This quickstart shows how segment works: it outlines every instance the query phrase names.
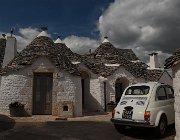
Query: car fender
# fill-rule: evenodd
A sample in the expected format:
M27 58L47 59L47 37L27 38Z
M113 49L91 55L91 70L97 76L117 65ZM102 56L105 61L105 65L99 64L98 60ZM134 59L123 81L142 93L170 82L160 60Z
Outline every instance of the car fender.
M165 113L165 112L161 110L162 111L159 111L156 117L155 124L155 126L158 126L159 124L160 119L163 113L164 115Z

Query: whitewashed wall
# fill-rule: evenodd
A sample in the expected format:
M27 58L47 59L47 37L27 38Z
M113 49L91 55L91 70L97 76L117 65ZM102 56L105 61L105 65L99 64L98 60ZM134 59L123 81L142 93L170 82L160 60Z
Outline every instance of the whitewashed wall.
M175 123L176 133L175 140L180 140L180 63L176 65L172 68L173 72L173 86L175 94L175 101L174 105L175 113Z
M145 80L140 78L136 78L130 73L126 70L125 69L124 67L121 67L113 73L114 74L108 77L107 78L107 93L106 100L107 102L114 101L115 101L115 83L118 78L123 78L123 77L127 79L129 82L129 84L137 83L141 82L139 83L145 82Z
M9 105L11 102L18 101L26 105L25 106L25 107L28 112L31 112L32 102L32 90L31 78L25 77L27 76L21 75L16 74L14 75L2 76L2 78L1 82L2 82L0 90L0 113L8 115L9 113Z
M82 102L81 81L81 77L72 75L65 71L64 70L58 71L54 66L47 58L43 57L41 57L32 65L25 68L16 72L12 72L7 74L4 76L2 76L0 91L0 112L4 114L9 114L9 110L8 106L11 102L18 101L24 104L25 104L25 108L29 114L32 114L32 97L33 93L32 89L33 79L33 71L40 72L48 72L49 70L54 73L53 74L53 83L52 104L52 114L55 115L59 115L55 112L57 112L57 105L59 101L72 101L74 106L74 115L77 116L81 116L82 114Z
M173 81L169 74L166 72L164 72L160 79L158 81L159 83L163 83L168 84L172 86L173 86Z
M90 96L88 96L88 103L87 103L89 107L87 108L91 111L104 111L105 107L105 103L104 98L105 100L104 93L104 82L106 82L106 103L107 103L113 100L114 102L115 100L115 83L117 79L123 77L127 78L130 84L135 83L141 82L145 82L144 79L138 79L136 78L130 73L122 67L121 67L117 70L110 76L106 78L103 77L99 75L93 74L88 68L81 64L80 64L78 68L81 71L85 71L90 74Z
M85 97L86 99L85 98L85 103L84 103L87 110L88 111L103 111L101 99L102 99L101 86L100 88L101 84L101 83L98 78L98 75L92 73L87 67L82 64L79 64L78 67L79 71L86 71L84 72L88 73L89 77L90 77L89 82L90 83L89 86L89 91L86 91ZM85 87L85 89L87 85L88 86L87 84Z
M55 77L57 78L54 77L53 86L53 114L56 115L61 115L56 113L59 111L57 111L58 107L57 108L58 102L65 101L71 101L73 102L74 110L74 116L82 116L82 96L81 81L80 77L70 75L70 74L64 71L60 71L60 75L61 75L59 78Z

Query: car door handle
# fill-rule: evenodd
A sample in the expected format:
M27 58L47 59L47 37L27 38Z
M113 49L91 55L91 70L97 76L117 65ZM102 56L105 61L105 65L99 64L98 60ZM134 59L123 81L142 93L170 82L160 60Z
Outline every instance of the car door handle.
M175 102L171 101L170 100L170 104L173 104Z

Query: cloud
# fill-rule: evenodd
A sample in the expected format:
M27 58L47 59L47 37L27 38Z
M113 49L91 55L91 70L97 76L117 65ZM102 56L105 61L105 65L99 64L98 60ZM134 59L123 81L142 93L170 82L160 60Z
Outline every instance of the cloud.
M26 28L19 28L18 32L18 36L17 34L13 35L17 40L17 50L20 51L24 49L36 36L40 33L37 28L33 28L30 27ZM11 35L9 34L11 33L8 33L0 32L1 33L6 34L6 37Z
M80 54L88 53L89 51L90 48L93 52L99 45L99 42L96 40L91 39L87 37L80 37L72 35L73 36L70 36L66 37L63 41L71 50Z
M18 29L17 34L12 35L17 39L17 50L19 51L23 50L26 46L36 38L40 32L39 29L30 27L26 27L28 28L20 28ZM10 36L10 33L3 33L7 35L5 36ZM50 36L52 35L48 34L49 37L52 37ZM2 33L1 31L0 33Z
M163 53L159 53L165 57L169 56L169 53L172 53L175 49L179 47L180 41L180 17L179 15L180 11L179 7L180 7L180 0L158 0L154 1L146 0L115 0L106 10L99 18L98 28L100 32L101 36L107 35L112 43L118 47L123 48L132 48L135 52L139 52L138 47L142 54L138 53L136 54L146 60L146 57L141 55L147 52L155 51Z
M29 27L27 28L21 28L20 27L19 32L23 38L30 40L31 39L32 40L40 33L37 28L33 28Z
M72 35L67 37L66 37L63 41L68 47L72 49L72 51L82 54L90 52L89 51L90 48L93 52L99 45L99 42L96 40L91 39L87 37L80 37ZM36 28L26 27L28 28L19 28L18 33L18 35L12 35L16 37L17 41L17 47L18 51L20 51L24 49L29 43L33 41L33 39L37 37L37 35L41 32ZM10 36L10 33L4 33L8 36ZM50 38L52 38L50 34L48 34ZM4 32L0 32L1 34Z
M94 40L87 37L79 37L74 35L68 36L63 40L69 48L73 51L81 54L88 53L90 49L95 50L100 44L99 40L103 38L101 37L108 36L108 40L116 47L121 48L128 48L132 49L139 58L143 61L148 62L150 57L147 55L153 51L159 52L159 60L162 64L166 58L177 48L179 47L180 41L180 15L179 17L180 9L180 0L158 0L154 1L150 0L116 0L109 5L109 6L102 14L99 18L96 31L97 29L100 33L100 39ZM29 27L27 28L19 28L19 35L16 36L18 43L18 50L21 50L36 37L39 33L38 29Z

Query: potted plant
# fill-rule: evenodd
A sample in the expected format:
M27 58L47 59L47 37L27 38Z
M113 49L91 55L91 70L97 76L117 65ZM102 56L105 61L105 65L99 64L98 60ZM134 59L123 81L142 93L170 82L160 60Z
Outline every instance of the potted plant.
M23 104L19 102L16 101L9 104L10 113L10 116L15 117L20 117L24 116L24 104Z
M107 110L108 112L112 112L115 107L116 107L116 103L113 101L109 101L111 102L107 103Z

